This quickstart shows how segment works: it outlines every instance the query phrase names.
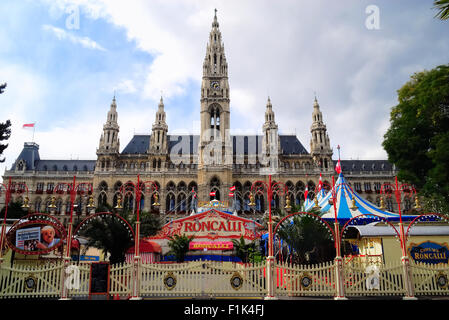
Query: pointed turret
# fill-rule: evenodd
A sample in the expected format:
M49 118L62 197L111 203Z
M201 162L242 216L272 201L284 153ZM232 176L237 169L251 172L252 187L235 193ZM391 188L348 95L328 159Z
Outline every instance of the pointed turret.
M215 10L214 20L212 24L212 30L210 31L209 40L207 47L205 59L203 65L203 76L227 76L228 68L224 51L224 44L223 44L216 13L217 11Z
M265 121L263 125L263 129L264 137L262 144L262 148L265 155L275 156L278 152L279 143L278 130L278 126L275 121L275 116L272 105L270 97L268 97L265 114Z
M118 117L116 100L114 96L108 112L106 122L103 127L103 133L100 139L99 147L97 150L97 154L104 154L119 153L119 140L118 136L119 132L119 126L117 121Z
M323 121L323 118L319 103L318 102L316 96L315 97L313 108L312 118L313 120L311 128L311 133L312 137L310 145L311 147L311 155L316 163L321 169L326 170L333 170L332 160L332 156L333 152L330 146L330 140L327 131L326 126Z
M155 121L152 127L152 133L150 141L150 153L158 153L158 154L167 152L167 138L168 126L166 122L166 114L164 108L164 104L162 96L161 96L157 112L156 111Z

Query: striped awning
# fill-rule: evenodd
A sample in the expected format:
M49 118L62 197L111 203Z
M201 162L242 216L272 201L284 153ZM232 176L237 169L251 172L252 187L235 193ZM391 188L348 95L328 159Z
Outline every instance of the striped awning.
M361 218L368 218L379 217L394 221L395 220L399 220L399 214L383 210L372 203L366 200L351 188L342 174L340 174L332 190L331 190L324 196L319 199L318 203L320 207L321 215L322 219L335 219L335 213L333 205L329 200L332 200L332 191L335 190L337 202L336 201L337 219L342 220L348 220L358 216ZM417 216L404 216L403 214L402 219L412 219ZM314 205L312 200L312 205L305 211L309 211Z

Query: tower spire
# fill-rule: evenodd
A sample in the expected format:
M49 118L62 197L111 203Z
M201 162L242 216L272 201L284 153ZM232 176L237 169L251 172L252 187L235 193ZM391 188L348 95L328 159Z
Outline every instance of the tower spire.
M97 154L101 154L106 153L108 154L113 153L119 153L119 140L118 135L119 131L118 118L117 108L115 92L110 106L110 109L107 114L107 118L105 123L103 127L103 133L100 139L99 147L97 150Z
M331 168L332 158L333 153L330 144L330 140L328 135L326 126L323 120L323 116L317 99L315 94L313 106L312 119L311 133L312 137L310 144L311 148L311 155L316 163L322 168L320 169L328 170Z
M152 127L152 134L150 140L150 144L149 148L151 153L167 153L167 140L168 126L166 122L166 114L164 108L164 104L162 94L158 105L158 109L155 116L155 121Z
M230 135L229 131L230 125L230 94L228 78L228 66L225 54L224 45L222 41L222 37L217 17L217 11L215 8L212 26L209 35L203 66L203 73L201 89L201 126L199 160L199 168L203 168L206 165L211 165L206 158L213 154L215 158L223 160L220 164L228 163L227 157L230 157L231 161L229 165L232 165L232 148L227 145L230 140ZM211 141L214 141L214 146L218 149L213 152L207 149ZM218 147L220 140L224 148Z
M214 28L218 28L219 26L218 20L217 17L217 10L215 7L214 12L215 12L214 16L214 20L212 24L213 29Z

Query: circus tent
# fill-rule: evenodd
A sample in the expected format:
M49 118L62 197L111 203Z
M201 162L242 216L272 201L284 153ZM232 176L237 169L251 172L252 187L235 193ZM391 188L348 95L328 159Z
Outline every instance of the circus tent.
M149 240L141 239L139 245L140 251L140 255L143 263L152 263L156 262L160 260L160 254L162 253L161 246L157 243ZM135 248L134 249L134 245L127 250L125 255L127 264L133 262Z
M353 191L342 174L340 173L338 178L332 190L331 190L325 195L317 198L321 213L321 218L326 219L335 219L335 213L332 201L332 191L335 190L336 197L337 201L336 200L337 220L348 220L355 217L360 216L367 219L378 217L384 218L390 221L398 221L400 217L398 213L389 212L378 207L372 203L362 198L358 193ZM313 199L305 210L310 211L315 205ZM417 216L408 216L402 215L402 219L407 220L415 218Z
M311 210L315 205L315 201L307 197L307 198L304 203L304 210L307 211ZM326 196L327 195L325 189L321 188L317 193L316 197L318 203L321 203Z

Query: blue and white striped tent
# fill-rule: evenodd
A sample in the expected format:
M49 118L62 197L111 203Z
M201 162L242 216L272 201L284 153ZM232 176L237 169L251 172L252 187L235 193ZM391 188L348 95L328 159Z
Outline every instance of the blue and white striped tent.
M336 195L337 201L336 205L337 215L337 219L341 221L346 220L359 216L364 219L373 219L375 216L384 218L390 221L399 221L399 214L387 211L380 208L368 201L364 199L357 193L352 190L342 174L340 174L335 184ZM321 214L321 218L328 220L335 219L335 211L332 202L330 202L332 195L332 189L325 196L320 199L318 203L320 207ZM403 214L402 219L407 220L415 218L417 216L404 216ZM312 205L307 211L314 207L313 200ZM353 198L355 206L353 209Z
M304 211L308 211L312 209L315 205L315 201L308 198L307 198L304 203ZM327 196L326 191L327 190L321 189L320 189L315 197L317 198L318 203L321 203L326 196Z

